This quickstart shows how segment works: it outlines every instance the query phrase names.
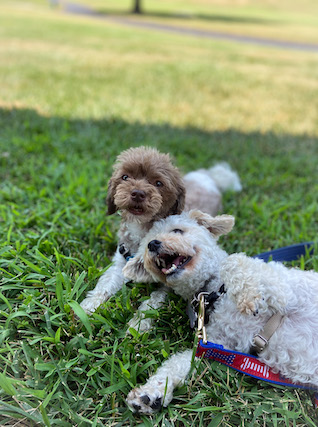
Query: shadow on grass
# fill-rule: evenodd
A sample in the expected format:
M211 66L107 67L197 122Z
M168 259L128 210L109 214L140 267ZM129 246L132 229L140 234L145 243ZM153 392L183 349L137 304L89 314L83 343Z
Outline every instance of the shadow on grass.
M253 132L244 132L235 129L208 131L192 127L179 128L166 124L128 122L120 118L88 119L72 119L60 117L46 117L31 109L10 109L0 108L0 176L1 180L21 178L21 166L27 162L40 169L45 175L45 169L51 161L59 161L67 164L79 159L91 163L93 169L96 164L105 169L105 176L110 176L112 165L119 152L132 146L147 145L157 147L160 151L171 153L177 166L184 172L201 167L209 167L217 161L227 161L238 171L243 180L249 182L249 190L261 186L263 192L291 192L294 185L305 194L311 191L313 183L312 177L317 173L318 140L316 136Z
M315 136L303 135L280 134L272 132L263 133L259 132L244 132L234 129L212 132L193 127L180 128L165 124L130 122L125 121L120 118L86 119L55 117L46 117L31 109L12 109L0 108L0 131L1 161L12 162L22 156L23 160L37 153L44 153L49 157L60 156L64 158L75 155L86 155L90 158L104 159L113 162L118 153L124 149L132 146L145 145L155 146L162 151L170 152L176 160L178 166L187 170L197 166L205 167L216 161L225 159L243 173L251 160L255 165L264 163L268 161L272 163L273 173L281 173L289 167L307 175L314 172L316 165L312 158L318 156L318 141ZM277 161L280 169L276 171L275 166ZM2 168L2 172L9 173Z

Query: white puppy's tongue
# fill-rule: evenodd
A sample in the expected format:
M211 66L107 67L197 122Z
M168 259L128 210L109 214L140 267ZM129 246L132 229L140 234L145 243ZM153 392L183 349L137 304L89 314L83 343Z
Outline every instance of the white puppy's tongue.
M185 259L185 257L183 256L177 256L173 261L172 265L170 266L168 265L167 267L169 268L162 268L162 273L164 273L166 275L170 274L178 268L178 266L182 265Z

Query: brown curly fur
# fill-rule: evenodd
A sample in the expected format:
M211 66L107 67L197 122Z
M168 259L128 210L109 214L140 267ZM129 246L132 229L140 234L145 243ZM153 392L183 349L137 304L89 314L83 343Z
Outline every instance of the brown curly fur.
M152 148L141 147L127 149L119 155L115 164L113 174L109 182L107 199L108 213L112 214L120 209L122 216L121 223L118 233L118 246L111 265L99 279L97 284L93 290L89 291L85 299L81 302L81 306L87 314L94 312L96 308L119 290L125 281L122 271L128 256L134 255L137 251L141 240L152 226L154 221L182 211L185 203L185 189L182 178L178 170L172 165L169 155L160 153Z
M160 153L155 149L147 147L139 147L137 148L131 148L121 153L118 157L115 165L113 174L109 182L107 200L108 210L108 214L112 214L118 210L122 211L123 220L128 222L137 220L142 223L149 222L160 219L172 214L179 214L183 210L185 201L185 189L181 175L176 167L173 166L169 155Z

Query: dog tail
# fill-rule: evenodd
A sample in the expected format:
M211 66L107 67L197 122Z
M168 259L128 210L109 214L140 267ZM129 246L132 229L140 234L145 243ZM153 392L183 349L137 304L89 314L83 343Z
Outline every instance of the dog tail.
M207 171L209 175L214 181L218 188L222 193L229 190L233 191L238 192L242 190L242 186L238 174L234 171L231 168L226 162L221 162L223 163L218 163L209 169Z

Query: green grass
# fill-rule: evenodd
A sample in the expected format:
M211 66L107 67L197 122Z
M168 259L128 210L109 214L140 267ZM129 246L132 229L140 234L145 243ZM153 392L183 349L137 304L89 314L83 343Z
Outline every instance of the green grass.
M156 329L146 334L126 338L126 324L139 304L154 289L152 285L129 285L88 318L77 305L108 265L115 249L119 216L106 217L105 198L112 165L119 151L131 146L150 145L172 154L177 165L185 172L194 168L208 166L218 160L227 160L240 174L245 189L239 194L226 194L223 209L236 216L236 228L220 242L229 251L243 251L252 254L302 241L317 240L317 189L318 130L317 123L318 55L169 35L128 28L83 17L64 16L60 11L50 11L45 2L31 2L2 2L0 18L0 76L2 84L0 99L0 360L0 424L78 426L219 426L315 426L318 420L307 392L270 386L229 370L214 362L203 362L187 384L178 391L171 405L152 417L136 417L127 408L124 398L133 386L143 383L169 355L193 345L193 335L184 316L185 303L172 295L162 310L148 313L155 318ZM318 260L316 255L295 265L318 270Z

